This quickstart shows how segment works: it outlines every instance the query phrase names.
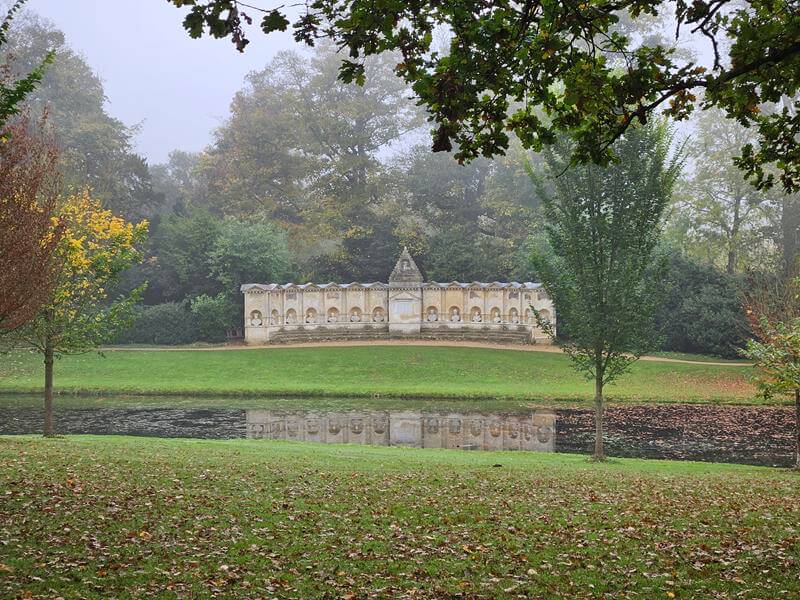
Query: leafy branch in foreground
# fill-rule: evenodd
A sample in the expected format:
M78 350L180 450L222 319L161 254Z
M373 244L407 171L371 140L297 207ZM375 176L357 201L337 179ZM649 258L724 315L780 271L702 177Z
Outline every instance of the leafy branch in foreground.
M241 52L248 43L244 28L254 20L247 13L262 15L261 28L266 34L292 27L295 39L312 46L320 38L329 38L348 53L339 70L342 80L363 83L365 76L363 57L390 51L400 52L395 72L409 83L434 122L433 150L455 150L459 160L505 153L512 132L528 147L537 150L555 142L560 131L572 138L571 161L607 164L615 157L613 143L634 123L645 123L659 110L678 120L687 118L695 108L719 107L731 119L758 130L758 143L744 145L736 164L760 187L772 187L777 176L787 193L800 189L800 11L795 0L565 0L561 2L460 0L445 2L430 0L309 0L291 24L287 9L254 6L235 0L167 0L189 10L183 24L191 36L230 37ZM658 40L635 29L658 15L673 25L674 43ZM711 47L712 59L707 65L681 54L682 34ZM448 50L440 53L433 40L438 30L453 34ZM765 112L764 104L780 107Z
M45 57L40 64L24 77L13 81L10 74L10 67L6 64L0 64L0 130L5 125L9 118L20 113L23 100L29 95L43 78L46 68L55 59L55 53L51 51ZM13 19L16 13L20 11L27 0L17 0L8 10L6 15L0 23L0 51L7 42L7 36ZM8 140L9 131L0 131L0 142Z

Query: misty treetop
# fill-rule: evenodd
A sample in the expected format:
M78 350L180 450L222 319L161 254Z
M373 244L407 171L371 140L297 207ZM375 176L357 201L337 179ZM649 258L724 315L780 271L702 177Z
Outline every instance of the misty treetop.
M170 0L175 6L189 8L183 24L191 36L230 37L241 52L247 44L245 28L257 12L264 33L293 28L295 39L312 45L327 37L348 53L341 63L341 80L363 84L367 78L362 57L398 51L397 74L410 84L433 121L433 150L456 150L456 157L465 160L504 153L513 133L533 150L555 142L558 132L566 132L575 141L571 159L606 164L614 157L612 143L635 122L644 123L658 110L676 119L686 119L695 108L720 107L727 117L758 130L758 144L745 144L736 162L759 187L771 187L777 176L786 191L800 190L800 115L797 110L800 81L800 11L795 0L623 0L491 2L480 0L434 1L314 0L306 3L292 24L286 10L230 0ZM637 25L656 15L668 18L674 42L620 28L621 18ZM679 51L683 34L711 48L708 64ZM433 35L442 29L453 35L447 51L438 51Z
M38 84L28 93L25 105L34 115L46 110L60 148L65 184L76 192L86 185L92 188L94 197L116 213L130 219L152 217L160 200L153 192L148 167L144 158L133 151L133 140L136 130L110 115L104 106L107 100L102 81L83 57L71 48L62 32L30 11L17 14L3 47L10 71L15 74L24 74L36 69L47 56L51 62L42 73Z

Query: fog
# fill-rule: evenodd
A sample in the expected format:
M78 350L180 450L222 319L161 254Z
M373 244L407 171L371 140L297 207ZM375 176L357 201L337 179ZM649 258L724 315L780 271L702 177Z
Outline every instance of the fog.
M141 129L135 140L137 149L151 164L163 162L172 148L199 152L211 140L211 131L224 119L233 96L242 86L245 75L252 70L261 69L280 50L301 47L287 34L260 35L254 27L246 53L239 53L229 41L205 37L199 40L190 39L181 25L185 11L163 0L29 0L25 7L49 20L65 34L69 45L82 54L105 84L108 112L128 125L140 124ZM4 9L8 2L4 0L0 4Z

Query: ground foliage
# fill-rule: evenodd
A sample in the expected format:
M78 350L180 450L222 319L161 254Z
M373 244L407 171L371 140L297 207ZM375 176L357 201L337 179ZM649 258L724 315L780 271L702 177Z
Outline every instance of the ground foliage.
M583 457L521 453L475 453L260 442L182 442L135 438L76 438L64 439L0 438L0 538L3 542L0 594L10 597L265 597L446 597L523 598L540 595L552 597L789 597L800 593L797 571L800 558L800 481L796 473L743 467L623 460L607 465L588 465Z

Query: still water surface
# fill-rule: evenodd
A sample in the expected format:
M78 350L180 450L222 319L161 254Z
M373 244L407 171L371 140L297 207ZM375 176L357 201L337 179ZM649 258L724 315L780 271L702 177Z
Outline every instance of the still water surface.
M271 399L242 401L243 408L231 408L238 401L224 398L216 402L207 398L165 398L156 403L151 399L138 404L111 399L64 399L56 399L55 428L62 434L113 434L161 437L282 439L326 443L352 443L475 450L545 451L590 453L593 442L594 426L592 410L580 406L485 412L475 409L476 401L465 402L460 410L457 403L432 400L412 403L413 409L402 410L403 401L393 401L391 408L376 408L375 402L353 399ZM794 416L791 407L664 405L612 405L606 413L606 450L612 456L716 461L779 466L792 465ZM0 396L0 434L28 434L41 432L42 416L38 398Z

